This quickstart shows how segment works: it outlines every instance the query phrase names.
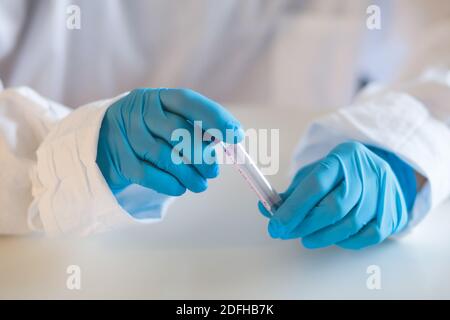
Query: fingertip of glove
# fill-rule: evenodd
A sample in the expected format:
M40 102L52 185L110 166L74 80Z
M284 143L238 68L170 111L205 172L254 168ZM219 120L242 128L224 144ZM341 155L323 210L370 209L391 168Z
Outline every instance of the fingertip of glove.
M174 187L169 190L170 191L165 192L167 195L172 196L177 196L175 197L181 196L186 193L187 189L184 187L180 186L178 187Z
M266 217L269 218L271 218L271 213L265 208L263 204L259 201L258 204L258 208L261 214Z
M270 236L274 239L276 239L280 238L279 230L276 224L276 223L272 222L274 221L272 220L271 219L268 225L268 232Z
M303 238L301 239L301 243L306 249L310 249L311 250L320 248L320 244L319 246L316 242L311 241L307 238Z
M235 121L233 121L228 123L227 122L225 135L223 141L227 143L233 144L240 143L245 137L245 133L240 123Z
M235 143L239 143L240 142L244 139L245 135L245 133L241 126L240 125L234 129L235 134L236 138L235 139Z
M206 179L214 179L218 177L220 172L219 166L216 164L209 167L206 169L204 174Z
M203 180L203 181L196 183L196 185L194 187L190 188L191 191L195 193L200 193L206 191L208 187L208 184L206 180Z

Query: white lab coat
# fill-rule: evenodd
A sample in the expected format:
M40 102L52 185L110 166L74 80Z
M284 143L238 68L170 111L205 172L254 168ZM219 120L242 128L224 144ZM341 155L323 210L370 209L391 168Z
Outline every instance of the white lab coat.
M118 95L135 87L183 86L192 88L222 102L249 102L253 104L296 105L334 108L349 105L361 74L375 80L389 82L384 88L370 87L351 104L312 124L302 141L295 158L297 167L322 157L336 144L347 139L355 139L394 151L427 178L427 184L419 196L414 209L413 223L450 194L450 98L450 58L448 8L446 1L397 3L402 10L382 0L382 30L370 31L365 27L367 2L322 0L318 1L265 1L261 0L189 1L48 1L0 0L0 77L5 87L0 94L0 233L26 233L37 229L50 234L71 233L84 235L126 225L160 220L170 199L153 191L133 185L115 197L108 188L95 162L99 128L105 111ZM81 30L66 29L68 5L77 4L81 10ZM402 61L415 62L407 67L408 74L397 71ZM414 47L404 30L411 32L421 48Z

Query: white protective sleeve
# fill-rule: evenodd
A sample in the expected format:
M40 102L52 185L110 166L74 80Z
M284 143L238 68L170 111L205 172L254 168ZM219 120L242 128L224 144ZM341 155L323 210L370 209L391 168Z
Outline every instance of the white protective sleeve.
M35 230L41 230L50 235L65 233L80 235L85 235L139 222L157 222L164 214L169 198L154 191L135 185L130 186L119 194L113 195L107 185L96 163L96 158L98 134L105 111L114 99L95 102L81 107L73 111L68 108L43 98L29 88L11 88L0 91L0 183L0 234L22 234Z
M351 139L378 146L395 153L426 178L427 182L418 195L411 216L410 226L417 224L429 211L438 205L450 195L450 45L448 39L450 32L450 22L446 22L433 25L424 32L423 43L418 36L417 42L421 45L411 57L411 63L407 65L406 72L400 81L388 86L371 86L360 94L352 105L320 119L311 124L294 157L295 168L301 167L326 155L335 145Z

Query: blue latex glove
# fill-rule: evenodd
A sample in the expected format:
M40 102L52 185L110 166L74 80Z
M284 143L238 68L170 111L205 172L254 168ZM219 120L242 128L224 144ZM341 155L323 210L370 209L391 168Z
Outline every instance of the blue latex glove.
M218 173L218 166L216 162L212 161L196 164L190 159L184 163L177 164L172 160L171 153L181 151L174 148L180 141L171 141L172 132L176 129L183 128L191 132L192 140L194 136L194 121L202 121L202 126L204 130L213 128L219 130L226 138L226 129L232 129L235 133L234 142L240 141L244 135L239 123L231 114L218 104L197 93L187 89L136 89L109 107L102 122L99 136L97 156L97 163L110 188L114 192L119 191L133 183L152 189L160 193L173 196L178 196L182 194L188 189L194 192L204 191L207 187L207 179L216 177ZM203 150L209 146L208 142L203 142L200 146ZM197 152L192 149L191 156Z
M303 245L308 248L319 248L334 245L350 249L358 249L380 243L389 236L405 227L408 220L408 207L412 207L415 197L416 180L413 169L393 154L376 148L372 151L367 147L357 142L348 142L335 147L324 159L300 169L287 191L281 195L284 201L269 221L269 232L272 237L284 239L302 238ZM267 215L264 209L260 204L260 210ZM404 184L402 189L399 180Z

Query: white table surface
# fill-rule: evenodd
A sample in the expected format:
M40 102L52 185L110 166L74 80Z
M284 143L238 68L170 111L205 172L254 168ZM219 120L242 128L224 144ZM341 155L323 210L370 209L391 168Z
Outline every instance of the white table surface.
M254 195L233 167L221 167L222 175L210 183L210 188L203 194L188 194L174 203L161 223L79 239L50 239L40 236L18 237L0 237L0 298L60 298L77 299L81 298L216 299L226 298L243 299L359 298L450 298L450 201L430 214L413 233L399 240L391 240L379 246L356 252L333 248L312 251L302 248L298 241L271 240L266 231L267 220L258 213ZM269 178L280 191L288 184L288 168L293 147L312 115L296 114L291 110L253 109L236 108L232 110L242 121L245 127L280 128L281 169L279 175ZM68 290L66 267L73 264L81 267L81 290ZM381 272L381 290L368 290L366 268L371 265L379 265Z

